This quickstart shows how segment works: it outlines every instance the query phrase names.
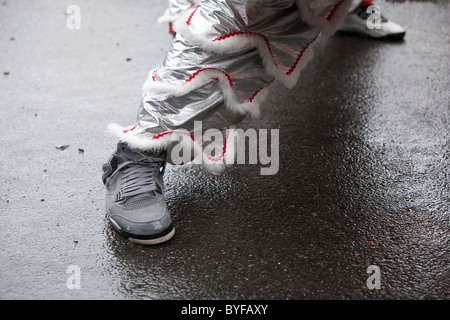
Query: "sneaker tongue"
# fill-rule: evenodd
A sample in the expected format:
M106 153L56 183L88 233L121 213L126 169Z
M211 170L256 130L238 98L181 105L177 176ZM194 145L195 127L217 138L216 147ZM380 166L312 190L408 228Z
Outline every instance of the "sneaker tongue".
M135 209L146 206L150 205L157 202L159 199L155 196L157 196L154 190L150 192L141 194L130 197L125 198L122 202L121 204L124 208L131 209Z
M142 154L138 153L135 153L133 154L136 160L139 160L143 158L144 156Z
M141 150L129 150L131 155L137 160L139 160L146 157L160 157L162 156L162 152L153 151Z

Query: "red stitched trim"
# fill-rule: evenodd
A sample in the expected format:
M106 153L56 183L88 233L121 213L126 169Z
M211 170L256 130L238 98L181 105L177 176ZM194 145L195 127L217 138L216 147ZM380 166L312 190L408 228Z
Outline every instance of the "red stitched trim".
M187 25L190 25L191 21L192 18L194 14L199 7L199 4L192 12L188 18L186 22Z
M152 140L156 140L168 134L174 133L176 132L186 134L185 132L181 131L177 131L173 130L175 131L167 131L160 134L158 134L152 137ZM194 138L191 134L190 136L193 141L194 141Z
M264 35L260 33L248 31L236 31L223 35L212 40L213 41L219 41L224 40L230 37L238 35L245 34L254 35L262 37L265 42L267 47L270 54L273 59L273 63L277 66L277 64L271 48L270 43L267 37Z
M227 141L229 137L229 127L227 127L226 131L226 135L224 140L222 152L217 159L215 159L211 157L207 156L209 160L213 161L217 161L221 160L224 156L226 152L227 145Z
M137 123L135 126L129 129L123 130L123 133L128 133L126 132L131 131L133 130L137 127Z
M156 71L162 66L160 65L154 69L152 73L152 80L155 81L156 81L156 77L155 74L156 76Z
M169 26L168 33L170 34L174 33L173 26L174 25L170 22L169 21Z
M223 35L212 40L213 41L220 41L228 38L234 36L244 34L256 35L261 37L263 38L265 42L271 57L272 57L274 65L278 67L278 65L271 49L270 43L268 39L265 35L259 33L246 31L235 31L224 35ZM294 70L298 64L301 58L306 50L317 38L316 38L307 45L299 54L296 59L296 60L293 65L286 73L286 75L290 75ZM344 1L341 1L336 7L338 7ZM338 9L336 8L335 8L334 11Z
M327 17L326 20L330 21L333 17L336 12L341 5L343 4L344 0L341 1L336 5L335 6L330 12Z
M294 63L291 67L286 73L286 75L289 75L294 71L298 64L300 60L304 53L308 48L317 38L316 38L313 40L304 47L297 57L296 61Z
M215 162L221 160L224 156L226 152L227 145L227 141L229 137L229 127L227 127L226 132L226 136L224 140L222 151L222 153L216 158L211 157L208 155L206 155L209 160ZM175 133L177 133L176 132L185 134L189 136L193 142L198 143L194 138L194 136L185 132L181 131L177 131L173 130L175 131L170 131L164 132L160 134L156 135L152 137L152 140L156 140L168 134ZM203 153L205 153L203 149L202 148Z
M228 73L223 70L219 68L207 67L209 68L203 68L198 70L188 78L185 82L189 82L195 78L201 71L210 70L214 70L222 72L227 78L229 83L232 88L233 86L233 85L231 77Z
M269 82L264 85L256 91L255 92L250 98L249 101L252 102L258 93L264 89L266 87L271 84L274 80L273 80Z

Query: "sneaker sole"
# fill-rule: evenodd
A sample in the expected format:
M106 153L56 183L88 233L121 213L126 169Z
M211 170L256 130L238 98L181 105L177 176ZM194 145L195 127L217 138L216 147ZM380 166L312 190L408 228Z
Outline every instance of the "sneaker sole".
M399 33L386 35L386 36L379 37L375 37L362 33L355 31L351 31L339 30L338 32L345 35L350 35L359 37L364 38L376 40L380 40L397 41L403 40L406 34L406 32Z
M137 244L146 245L154 245L159 244L165 242L169 240L174 236L175 232L175 228L174 228L167 234L159 238L149 239L148 240L142 239L138 239L130 237L127 239L130 241Z
M145 236L139 236L131 234L125 231L109 216L108 219L115 232L120 236L134 243L144 245L154 245L159 244L165 242L169 240L174 236L175 232L175 228L172 226L165 230L171 230L167 232L164 231L157 235L152 235L147 237Z

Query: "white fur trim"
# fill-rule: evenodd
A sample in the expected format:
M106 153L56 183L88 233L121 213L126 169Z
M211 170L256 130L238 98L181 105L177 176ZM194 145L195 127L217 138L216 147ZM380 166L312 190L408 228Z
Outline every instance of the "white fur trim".
M195 6L199 4L201 0L193 0L191 5L185 9L183 10L179 9L177 10L181 10L179 14L174 14L170 8L167 8L162 16L158 18L157 22L160 24L167 23L173 23L181 17L183 17L185 13L186 12L190 10Z
M223 172L226 166L225 161L227 157L227 153L234 151L236 148L228 148L228 143L225 147L225 153L224 153L214 161L208 160L207 156L199 142L192 140L190 133L184 130L177 130L165 132L159 135L153 135L146 133L140 133L135 129L131 130L120 126L116 124L110 124L107 128L110 134L124 142L133 150L148 151L154 151L169 150L174 141L180 141L180 137L183 137L180 143L184 143L183 148L194 150L194 158L191 162L186 164L200 164L208 171L217 174Z
M161 17L159 17L157 21L159 24L168 23L172 23L179 18L175 15L171 14L170 9L166 9L164 13Z
M132 130L119 126L118 124L111 124L107 126L108 132L115 137L120 139L121 142L126 142L131 149L138 150L149 151L151 150L156 151L163 150L168 148L171 142L171 138L169 135L160 137L159 139L152 139L153 135L142 134L136 131L138 129Z
M322 17L317 15L312 11L311 6L315 5L319 6L322 0L297 0L296 2L299 9L302 20L309 24L311 27L315 27L319 29L324 35L328 36L333 34L337 31L346 15L347 15L350 8L352 6L353 0L344 0L336 5L338 6L332 16L328 21L327 16Z

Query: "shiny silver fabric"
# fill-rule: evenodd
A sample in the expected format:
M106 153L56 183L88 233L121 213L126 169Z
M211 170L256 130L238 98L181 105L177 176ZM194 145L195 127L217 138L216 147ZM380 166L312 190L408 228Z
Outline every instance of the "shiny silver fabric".
M202 121L202 129L216 128L221 129L240 122L245 116L247 110L240 107L245 104L259 104L255 97L268 88L273 81L278 80L290 87L296 82L306 54L321 32L322 25L328 24L338 7L345 5L348 9L351 0L306 0L302 1L272 0L229 1L205 0L193 6L191 1L171 0L167 17L180 15L181 8L191 8L175 22L177 34L161 66L150 72L141 104L138 111L137 125L130 130L124 130L125 135L121 135L121 139L127 143L127 135L146 139L149 148L156 142L151 137L180 129L193 131L195 121ZM300 11L302 6L308 7L306 14L315 16L306 18ZM208 81L197 81L207 72L211 75ZM343 14L335 18L343 20Z
M155 72L154 77L157 82L172 83L180 86L199 69L215 68L219 67L231 76L234 92L240 103L246 101L261 87L273 80L265 71L262 65L261 57L255 49L241 51L231 54L225 54L219 55L215 53L202 50L186 41L181 34L177 34L173 44L167 55L163 65ZM174 96L171 91L159 95L145 94L139 112L139 126L148 128L155 133L181 128L191 130L194 121L202 121L204 130L211 128L220 128L240 122L245 117L241 114L230 111L224 104L224 96L219 84L216 80L212 79L209 83L181 96ZM155 118L161 119L155 123Z
M161 23L168 23L170 24L174 22L179 18L188 10L192 8L197 3L193 0L168 0L168 5L166 10L163 15L157 20Z

